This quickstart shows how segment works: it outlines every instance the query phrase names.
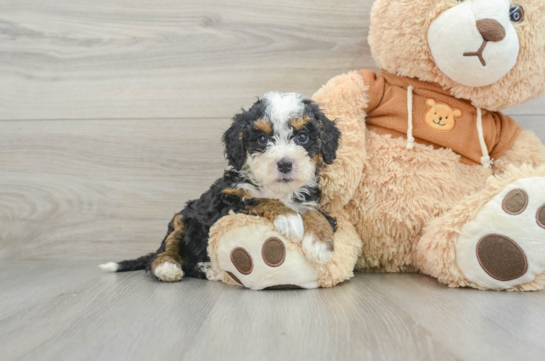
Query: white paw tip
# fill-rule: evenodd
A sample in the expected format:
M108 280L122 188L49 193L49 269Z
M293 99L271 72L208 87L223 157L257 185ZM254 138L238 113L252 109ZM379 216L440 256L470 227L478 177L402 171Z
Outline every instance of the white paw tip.
M304 234L304 226L302 218L299 214L291 214L287 215L280 215L275 219L274 224L280 233L294 241L299 241L303 238Z
M209 281L221 281L221 275L219 271L217 270L209 270L206 272L206 276Z
M303 242L303 250L308 259L317 263L325 264L332 260L333 252L331 249L331 245L327 242L323 242L315 238L314 234L311 234L304 237Z
M221 273L218 269L213 269L211 263L209 262L202 262L197 264L197 266L206 276L209 281L220 281L221 279Z
M119 264L114 262L107 262L109 263L102 264L98 266L101 270L108 272L117 272L117 271L119 268Z
M155 268L154 273L156 277L162 281L169 282L173 282L181 280L184 274L180 267L176 264L169 262L165 262Z

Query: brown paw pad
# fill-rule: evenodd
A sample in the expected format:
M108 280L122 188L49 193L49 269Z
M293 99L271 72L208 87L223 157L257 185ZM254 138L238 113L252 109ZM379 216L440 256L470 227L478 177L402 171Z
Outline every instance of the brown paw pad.
M507 194L503 201L502 206L503 210L507 213L513 215L518 215L524 212L528 205L529 199L528 194L524 190L520 189L514 189Z
M286 254L285 246L283 242L277 238L273 237L268 239L264 244L262 248L262 257L264 261L268 266L273 267L278 267L283 264L285 260Z
M540 227L545 228L545 204L541 207L540 207L537 213L537 222Z
M510 281L521 277L527 272L528 266L527 258L523 251L516 242L507 237L502 235L491 234L482 238L477 245L477 257L481 266L485 272L493 278L502 281Z
M234 249L231 253L231 261L240 273L246 275L250 274L252 271L254 266L250 254L243 248L239 247Z

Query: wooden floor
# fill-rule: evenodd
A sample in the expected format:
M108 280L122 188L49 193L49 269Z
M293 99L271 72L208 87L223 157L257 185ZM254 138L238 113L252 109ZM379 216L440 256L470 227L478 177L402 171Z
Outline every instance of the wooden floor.
M423 275L409 274L359 274L352 280L332 289L276 291L249 291L215 282L187 279L175 284L161 284L142 272L119 274L103 274L96 267L96 261L5 261L0 264L0 359L5 360L326 360L542 360L545 353L545 292L531 293L496 293L465 289L450 289Z
M220 175L225 164L220 138L235 113L269 90L298 91L309 97L331 77L353 70L376 68L367 41L372 0L120 0L30 0L0 1L0 360L263 360L454 360L543 360L545 352L545 293L511 294L447 288L422 275L359 275L346 284L327 290L250 292L221 284L188 279L173 285L159 284L143 273L105 274L96 269L97 263L139 256L157 248L171 218L187 200L197 197ZM545 140L545 97L504 111Z

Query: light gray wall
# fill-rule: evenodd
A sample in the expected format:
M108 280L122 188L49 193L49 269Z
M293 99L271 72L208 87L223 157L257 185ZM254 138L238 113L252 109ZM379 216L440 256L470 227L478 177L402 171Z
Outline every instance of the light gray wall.
M200 195L222 171L223 159L220 137L234 113L254 102L256 97L269 90L297 91L309 96L331 77L350 70L366 68L376 69L367 41L371 0L272 1L264 0L138 0L124 1L98 0L19 0L0 3L0 258L45 259L68 258L121 258L140 255L157 247L174 212L179 211L186 200ZM536 130L545 141L545 132L541 126L545 110L544 100L540 99L508 111L525 127Z

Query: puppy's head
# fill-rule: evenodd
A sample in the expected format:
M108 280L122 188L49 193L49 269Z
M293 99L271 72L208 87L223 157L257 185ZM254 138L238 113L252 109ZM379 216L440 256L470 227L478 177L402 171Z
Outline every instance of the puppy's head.
M316 171L322 163L330 164L335 160L340 137L340 133L334 122L325 117L316 103L296 93L287 93L269 92L248 110L236 115L231 126L224 135L225 151L230 166L246 175L251 181L276 193L285 194L293 192L304 186L315 182Z

